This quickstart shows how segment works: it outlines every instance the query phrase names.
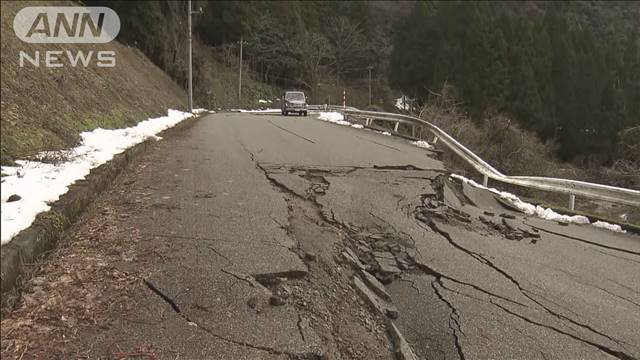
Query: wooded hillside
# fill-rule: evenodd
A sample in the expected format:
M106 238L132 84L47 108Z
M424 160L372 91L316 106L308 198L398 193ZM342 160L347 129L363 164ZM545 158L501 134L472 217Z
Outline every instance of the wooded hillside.
M540 2L514 3L419 2L414 5L408 17L398 25L391 57L391 83L418 98L426 98L430 91L439 91L446 82L455 85L458 97L472 118L479 120L488 112L506 112L527 129L535 131L543 140L552 140L559 145L557 153L565 160L591 155L606 163L616 156L615 146L623 129L640 125L640 21L640 5L629 2Z
M343 88L347 88L349 104L360 107L368 106L368 66L372 67L373 104L391 110L393 98L403 93L423 104L446 85L454 90L461 107L475 120L498 113L506 115L550 144L562 159L607 166L622 158L638 164L640 149L635 136L640 130L640 2L571 2L334 2L312 1L266 2L193 1L193 10L202 8L204 13L193 16L195 37L217 61L237 70L240 39L244 42L245 71L255 80L281 88L301 88L309 92L312 103L339 102ZM156 1L132 1L112 2L90 1L115 8L122 20L121 41L136 45L180 83L186 84L186 2ZM208 88L199 83L199 75L207 60L194 53L196 98L206 97Z

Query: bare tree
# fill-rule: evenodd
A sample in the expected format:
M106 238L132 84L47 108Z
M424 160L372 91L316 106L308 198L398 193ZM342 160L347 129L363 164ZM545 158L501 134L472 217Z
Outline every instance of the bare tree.
M248 36L247 53L254 61L254 63L260 65L261 75L267 83L272 70L279 72L285 71L295 66L293 56L286 45L287 39L287 31L283 27L281 22L276 21L274 17L268 13L264 13L257 18Z
M327 37L331 45L331 52L334 59L335 67L335 72L337 85L339 85L342 77L352 71L366 66L367 56L367 49L365 40L362 32L358 24L352 22L344 16L335 18L331 18L326 31Z
M335 63L331 50L331 45L325 36L320 34L304 30L298 36L298 37L288 41L288 47L296 59L300 67L297 73L299 82L307 87L315 94L318 83L322 80L323 76L330 75L332 67Z

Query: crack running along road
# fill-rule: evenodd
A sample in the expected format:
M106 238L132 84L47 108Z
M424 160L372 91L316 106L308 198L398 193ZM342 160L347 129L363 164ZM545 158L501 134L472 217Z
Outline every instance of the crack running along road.
M110 244L100 256L82 257L69 250L69 256L50 260L49 272L63 274L65 269L55 263L73 264L79 260L79 270L94 258L103 260L119 272L153 280L163 294L181 294L169 299L198 326L196 333L184 318L173 322L166 300L145 286L123 292L107 277L95 283L106 292L101 297L133 295L133 303L140 305L127 321L115 321L90 351L101 356L116 344L130 350L151 342L158 353L198 358L216 353L220 357L291 357L310 352L314 346L325 346L336 339L323 338L324 345L315 342L321 325L311 323L310 333L301 331L302 319L295 305L262 308L264 287L251 281L267 274L304 274L313 270L300 259L297 241L287 233L290 215L286 198L293 196L311 200L324 222L345 235L343 244L362 254L356 245L373 234L383 233L385 241L398 244L414 255L413 266L404 273L428 280L422 294L406 297L405 288L413 289L399 278L386 286L400 313L395 323L419 356L438 358L571 358L598 359L608 355L623 359L640 358L639 309L630 301L640 293L640 280L632 275L640 272L640 249L593 228L576 242L557 235L551 226L536 244L508 240L481 225L473 214L471 224L425 224L414 218L411 209L420 204L445 169L432 152L414 146L405 140L311 119L243 114L209 114L180 136L163 140L145 159L97 203L73 236L92 239L95 252ZM390 358L384 340L362 326L358 337L344 339L364 358ZM89 335L95 325L79 320L75 336L63 323L50 323L65 338L66 349L85 349L96 340ZM44 297L34 297L24 312L12 314L6 321L18 322L32 310L37 315ZM89 278L83 283L66 283L62 296L81 293L94 286ZM623 248L629 261L612 261L610 254L591 250L605 247ZM100 207L115 207L112 213L131 212L128 218L110 220L103 216ZM3 339L3 350L28 334L19 328ZM57 314L71 314L63 301L53 307ZM422 346L426 338L432 342L432 351ZM355 320L339 327L360 327ZM134 178L135 190L123 184ZM146 206L155 202L167 203L165 207ZM330 302L323 294L313 301ZM26 294L37 286L26 284ZM150 341L157 338L167 339L165 343ZM544 353L537 344L545 344Z

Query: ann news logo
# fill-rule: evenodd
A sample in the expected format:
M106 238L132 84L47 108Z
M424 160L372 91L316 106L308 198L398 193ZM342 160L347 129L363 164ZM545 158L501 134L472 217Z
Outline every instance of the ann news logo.
M65 7L41 6L39 7L26 7L20 10L16 15L13 22L13 28L17 37L24 42L39 44L91 44L107 43L115 39L120 29L120 20L115 11L106 7ZM41 65L50 68L63 67L67 65L74 67L80 65L86 67L93 63L98 67L114 67L116 63L116 56L115 51L105 50L94 51L70 50L36 50L29 52L21 50L19 54L19 64L21 68L28 64L37 67Z

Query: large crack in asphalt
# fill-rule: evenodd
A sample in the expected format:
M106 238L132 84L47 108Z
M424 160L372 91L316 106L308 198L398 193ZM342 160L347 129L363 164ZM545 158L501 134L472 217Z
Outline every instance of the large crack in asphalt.
M466 253L471 257L482 264L489 267L504 277L518 289L521 294L534 303L547 313L562 321L566 321L584 330L605 338L611 341L626 350L625 346L626 342L616 339L596 329L589 325L554 311L532 296L529 290L525 289L516 279L483 255L465 248L454 241L450 235L438 227L436 222L432 221L428 224L431 229L439 234L447 240L454 247ZM597 348L608 353L613 355L618 354L622 354L632 358L631 355L621 352L616 351L602 344L597 344ZM595 346L595 343L574 335L573 338ZM522 306L527 306L520 303L518 304Z
M455 345L458 355L461 360L465 360L465 356L463 351L461 342L460 337L457 332L460 332L464 336L460 323L460 315L456 307L443 296L436 285L436 283L440 286L442 286L440 279L436 278L431 282L431 286L438 298L449 307L450 311L450 317L449 326L452 331L455 341ZM452 321L456 325L452 327Z
M468 286L496 297L515 304L522 305L512 300L490 292L485 291L473 284L463 282L447 276L432 269L426 269L422 264L423 272L433 276L435 279L432 285L439 299L445 303L450 310L450 326L454 339L454 345L460 359L464 360L465 358L461 341L460 336L464 336L459 320L459 311L448 301L447 301L434 284L437 283L444 288L441 282L442 278L459 284ZM326 214L322 205L316 201L315 197L311 196L308 200L312 202L318 209L319 214L325 222L334 226L342 230L347 233L353 233L353 229L348 225L336 219L333 209L328 209L331 215L330 219ZM298 198L302 197L290 189L284 184L280 182L269 174L268 169L264 168L260 163L256 162L256 166L262 171L267 179L275 186L280 189L285 193ZM414 170L416 167L410 166L393 167L389 167L389 170ZM399 232L389 222L377 216L370 214L385 223L396 232ZM323 176L323 182L327 182L325 178Z
M447 287L442 281L444 279L462 286L471 288L484 294L489 297L489 303L511 315L519 318L531 324L544 327L596 348L603 352L624 360L631 360L635 359L632 355L605 345L579 336L563 329L531 319L494 301L495 298L521 307L532 308L523 303L492 292L474 284L456 279L436 270L421 262L415 262L416 267L426 274L434 277L431 286L437 296L450 310L450 327L454 336L456 349L460 358L465 359L461 338L464 334L460 324L460 314L457 308L448 300L444 296L441 291L444 290L462 294ZM444 238L453 247L467 254L476 261L498 273L517 288L519 293L536 305L546 313L561 321L567 322L583 330L611 341L626 351L625 342L617 339L587 324L557 312L551 309L533 296L534 294L525 288L512 276L483 255L466 248L458 243L445 231L438 227L436 222L432 221L427 224L429 229ZM322 220L348 233L354 232L351 226L340 221L336 217L332 208L327 211L322 211L323 206L317 202L313 194L307 193L308 197L303 200L311 200L318 209ZM270 182L285 193L298 198L302 198L301 196L270 175L268 170L255 160L253 155L248 151L256 165ZM386 166L379 169L398 170L416 170L412 167L404 166ZM585 241L593 245L600 246L610 249L635 254L640 254L635 252ZM584 241L581 239L561 234L555 234L575 240ZM382 219L384 223L388 224L397 234L398 230L387 221ZM528 224L527 225L542 231L553 232ZM322 177L323 183L327 180ZM331 214L330 218L327 214Z
M155 294L168 304L176 314L190 325L195 327L198 329L219 340L239 346L246 347L276 355L285 355L292 359L308 358L307 354L299 354L259 345L249 343L249 342L228 338L217 333L200 323L192 319L186 314L181 309L174 300L149 280L144 280L145 285Z
M454 345L459 358L464 360L465 356L463 351L461 341L458 332L463 336L465 335L460 324L460 315L456 307L449 301L443 295L436 286L436 284L441 287L450 291L441 281L441 279L434 277L432 281L430 281L430 286L433 290L437 298L449 308L449 319L448 323L451 333L454 338ZM422 291L415 285L415 279L410 280L401 277L399 281L404 282L408 282L413 290L415 290L418 295L423 295ZM442 359L446 359L446 352L440 348L436 348L436 351L442 355ZM409 325L403 324L413 331L415 333L421 333ZM455 290L451 292L457 293Z
M584 286L591 287L599 290L611 296L622 300L628 302L633 305L634 305L640 309L640 303L636 302L632 300L614 293L602 287L591 284L585 283L587 282L580 281L580 277L572 273L562 269L554 268L572 278L575 282L580 284Z
M445 285L441 280L438 283L440 287L452 293L480 302L480 303L494 305L491 301L487 301L483 299L477 297L470 294L465 293L449 287ZM531 339L537 343L537 339L526 333L514 327L513 329L522 335ZM544 353L541 349L540 352L543 356L544 359L547 359ZM501 323L498 318L496 320L497 322ZM440 294L437 296L442 297L442 295ZM506 327L509 325L502 324ZM448 300L447 303L451 303Z
M495 305L493 302L482 299L477 297L470 294L465 293L449 287L440 280L437 284L444 289L452 293L465 297L484 304ZM537 339L526 333L514 327L512 328L523 336L531 339L537 343ZM545 359L547 359L545 353L540 349L541 356ZM499 319L495 319L499 323L503 323ZM506 327L509 325L502 324ZM538 344L537 347L541 347Z
M254 154L243 145L243 149L248 153L255 166L265 177L273 187L283 193L289 211L288 224L283 224L273 219L281 228L285 230L288 236L296 242L296 247L288 249L300 257L311 272L309 261L317 261L308 259L307 254L301 247L301 243L297 240L297 236L293 233L292 222L295 216L301 216L309 219L319 226L327 225L342 233L347 232L349 227L336 219L332 212L331 218L324 212L321 204L317 202L316 196L321 195L328 189L329 183L323 176L327 174L346 175L355 171L362 167L349 167L329 168L308 166L304 167L300 166L280 164L268 164L257 161ZM312 183L301 195L279 181L272 175L271 170L287 168L289 173L300 172L299 176ZM294 198L314 209L314 213L318 220L313 220L306 214L294 214L298 206L293 202ZM303 329L305 319L298 308L297 313L298 318L296 324L303 342L308 341ZM345 348L343 342L338 339L329 340L341 355L350 354L351 349ZM341 323L330 321L329 326L333 328L330 336L337 336L340 332L337 327L341 327ZM298 356L297 359L311 359L316 357L324 358L325 354L310 353L302 357ZM325 269L326 265L322 262L318 262L319 270L330 274L334 269ZM309 274L306 281L311 281L311 274ZM389 349L387 344L383 349Z
M526 305L520 302L492 292L488 290L482 288L474 284L459 280L446 275L425 264L421 262L416 262L417 267L421 269L424 273L435 277L440 279L441 278L445 279L460 285L467 286L486 295L494 297L513 304L521 306L526 307ZM415 250L419 253L421 252L418 249Z
M604 338L616 344L626 351L625 341L619 340L587 324L557 312L551 309L540 301L533 297L534 293L524 288L516 279L483 255L468 249L456 242L449 234L438 227L437 223L432 220L427 224L431 230L446 239L451 246L467 254L475 260L497 272L515 286L522 295L538 306L545 312L561 321L565 321L583 330ZM449 277L429 267L423 263L418 263L419 267L428 274L436 278L432 284L438 296L451 310L451 319L455 322L457 330L460 330L459 315L456 308L448 301L443 297L434 284L437 283L444 288L447 289L442 283L442 279L444 278L453 282L472 287L477 290L494 297L503 300L525 307L530 307L517 301L505 298L496 294L492 294L472 284L468 284ZM572 338L595 347L599 350L622 359L634 359L634 357L624 352L613 349L603 344L597 343L571 333ZM451 327L456 337L456 345L460 353L463 354L455 328ZM554 327L548 325L548 329L553 329L564 334L570 334L565 331L561 331ZM536 295L546 300L546 298L538 294L534 294ZM490 303L495 304L492 299Z
M613 257L617 259L616 261L618 260L622 260L632 262L638 264L640 264L640 260L636 260L625 257L620 256L606 252L596 248L588 248L591 250L595 252L597 252L604 255Z
M495 306L503 311L528 323L534 325L548 329L569 337L580 342L590 345L608 354L624 360L637 360L637 358L623 352L615 350L603 345L578 337L578 336L553 326L536 321L514 311L509 309L504 306L497 303L490 297L488 301L456 290L448 287L441 282L438 284L446 290L459 295L472 299L476 301Z
M541 231L558 236L572 240L588 244L599 247L617 251L630 254L636 255L640 255L640 252L635 251L611 246L587 240L566 234L561 233L552 231L541 227L529 224L525 220L524 224ZM626 260L634 261L630 259L626 259Z
M517 313L497 303L496 304L492 299L488 300L495 306L501 309L505 312L526 322L531 324L551 330L569 337L580 342L590 345L598 349L603 352L623 360L637 360L637 358L623 352L614 350L606 346L581 338L575 335L558 328L536 321L525 316Z

